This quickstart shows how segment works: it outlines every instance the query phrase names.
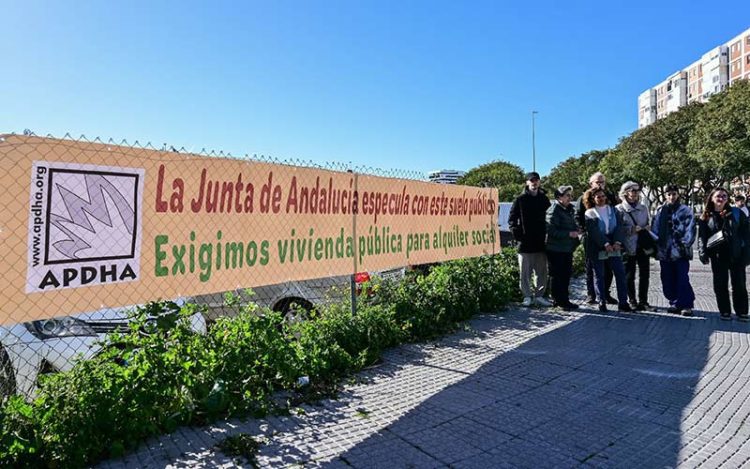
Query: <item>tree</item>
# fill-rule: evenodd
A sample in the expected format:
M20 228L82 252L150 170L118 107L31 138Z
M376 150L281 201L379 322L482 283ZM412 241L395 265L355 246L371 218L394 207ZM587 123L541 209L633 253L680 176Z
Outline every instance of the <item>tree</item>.
M589 179L592 174L599 170L600 165L609 152L609 150L594 150L583 154L578 157L571 157L560 163L555 167L551 171L543 180L543 184L551 190L563 185L569 185L573 187L573 191L576 196L580 196L583 192L589 188Z
M495 187L498 191L500 202L506 202L513 201L522 191L525 181L525 174L522 168L514 164L504 161L498 160L479 166L468 171L465 175L458 179L457 184L481 187Z
M697 117L702 111L702 103L693 103L622 139L602 163L602 170L616 185L631 179L637 182L643 187L649 188L646 194L651 205L662 203L665 199L663 189L666 184L676 184L682 187L683 192L688 198L704 184L695 185L695 181L705 181L706 176L688 150L688 144L697 121Z
M728 90L712 96L699 115L688 146L704 173L714 178L713 185L720 185L738 176L743 176L750 172L750 80L737 80Z

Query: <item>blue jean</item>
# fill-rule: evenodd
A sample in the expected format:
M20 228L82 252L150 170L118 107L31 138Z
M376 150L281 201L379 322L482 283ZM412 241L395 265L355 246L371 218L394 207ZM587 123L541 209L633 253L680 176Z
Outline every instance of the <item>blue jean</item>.
M661 277L663 292L672 307L679 309L691 309L694 305L695 295L689 280L689 260L685 259L668 261L660 260Z
M594 286L599 304L606 304L608 292L605 288L605 266L609 267L614 275L616 286L618 302L621 305L626 305L628 302L627 291L627 282L625 268L621 258L619 257L612 257L606 260L592 259L592 265L594 272Z
M594 270L593 263L595 260L587 253L585 257L586 276L587 292L588 298L596 298L596 292L594 276ZM605 263L604 267L605 269L605 282L606 296L610 297L610 289L613 278L613 274L609 265Z

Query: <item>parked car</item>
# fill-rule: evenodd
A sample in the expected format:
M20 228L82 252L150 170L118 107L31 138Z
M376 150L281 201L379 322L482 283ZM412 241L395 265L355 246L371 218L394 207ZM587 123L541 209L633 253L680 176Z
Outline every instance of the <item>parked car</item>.
M108 308L81 314L21 323L7 326L0 326L0 397L16 393L31 397L35 392L39 375L43 373L70 370L77 359L90 359L102 350L101 342L107 333L126 328L136 306L120 308ZM298 305L302 311L310 311L313 307L339 301L349 297L353 279L357 295L362 292L362 285L372 280L370 273L362 272L353 276L341 276L310 280L288 282L254 288L254 296L248 298L241 289L231 292L260 305L283 313L288 321L300 320ZM197 313L190 317L191 326L196 332L205 333L208 323L221 316L232 315L236 311L225 305L225 293L215 293L174 301L181 305L188 301L206 306L206 311ZM404 269L400 268L376 273L377 277L395 279L403 278Z
M36 389L38 376L42 373L70 370L77 359L90 359L102 350L101 340L110 332L126 329L136 306L117 308L107 308L81 314L33 321L7 326L0 326L0 397L16 393L31 397ZM191 327L197 332L206 333L206 320L202 314L196 313L190 317ZM186 299L179 299L174 302L180 305L185 304Z
M226 292L238 296L244 301L251 301L259 305L284 314L287 320L298 320L296 306L305 311L311 311L314 307L337 302L350 297L352 280L354 281L356 296L361 293L363 285L371 281L373 277L396 280L403 278L405 268L396 268L371 274L367 272L359 272L353 276L347 275L300 281L294 281L251 288L254 294L250 297L241 289L225 292L195 296L194 301L198 304L207 307L206 318L210 323L219 317L235 315L235 309L226 306L225 298Z

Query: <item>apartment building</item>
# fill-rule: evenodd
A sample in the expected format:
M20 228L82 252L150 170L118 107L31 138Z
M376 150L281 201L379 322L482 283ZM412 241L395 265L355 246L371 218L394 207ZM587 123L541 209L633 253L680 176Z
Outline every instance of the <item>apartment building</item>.
M660 84L656 86L656 96L657 106L656 111L657 119L663 118L670 113L675 111L687 103L687 72L680 71L673 74Z
M728 60L729 54L727 46L723 45L715 48L703 55L701 59L702 73L702 94L699 102L706 102L712 95L725 90L729 84L728 66L729 62Z
M705 53L697 60L683 69L671 75L665 80L640 94L638 98L638 127L642 128L690 103L708 101L713 94L723 91L735 81L739 79L750 79L750 27L726 43L718 46Z
M750 79L750 28L728 42L727 45L729 49L729 84L739 79Z
M442 169L444 170L433 171L428 174L428 180L432 182L444 184L455 184L458 179L466 173L463 171L454 170L450 170Z
M640 94L638 99L639 107L639 128L642 128L656 121L657 117L657 108L656 89L649 89Z
M685 69L687 78L687 103L691 103L700 100L702 96L702 75L703 77L702 58L689 66Z

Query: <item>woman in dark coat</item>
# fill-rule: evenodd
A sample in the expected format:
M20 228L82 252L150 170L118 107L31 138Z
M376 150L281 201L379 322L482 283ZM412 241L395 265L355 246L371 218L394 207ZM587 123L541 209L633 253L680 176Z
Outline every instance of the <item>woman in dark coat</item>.
M699 220L698 244L699 258L704 265L710 262L713 275L713 287L721 319L731 320L731 309L729 289L729 280L731 279L732 301L735 313L740 321L748 321L748 295L746 283L746 267L750 262L750 224L746 215L738 208L729 206L727 190L716 188L706 198L703 212Z
M592 261L594 272L595 288L598 299L600 311L607 311L607 300L604 286L605 265L609 265L615 277L619 311L628 312L632 311L628 303L626 274L622 258L624 243L623 225L621 215L616 209L607 203L607 195L603 189L596 188L586 191L583 199L585 206L586 246L587 255Z
M575 209L571 203L572 195L572 186L560 186L554 191L555 200L546 212L547 242L546 246L551 278L551 292L554 305L568 311L578 309L578 305L571 302L569 298L569 285L572 274L573 258L573 253L579 243L580 234L575 217Z

